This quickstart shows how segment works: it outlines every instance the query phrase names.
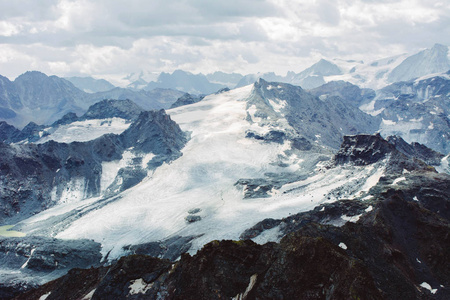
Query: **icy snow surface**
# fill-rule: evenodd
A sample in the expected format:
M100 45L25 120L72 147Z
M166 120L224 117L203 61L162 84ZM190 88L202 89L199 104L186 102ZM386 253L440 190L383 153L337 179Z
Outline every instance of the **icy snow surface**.
M344 71L344 75L325 76L325 81L328 82L332 81L343 80L359 86L362 88L366 88L379 89L389 84L387 79L390 72L402 62L409 54L403 54L366 63L359 61L348 61L337 59L331 61L336 64L340 69Z
M81 121L77 121L66 125L62 125L56 128L49 128L44 130L43 135L45 132L50 133L40 139L35 143L44 143L50 140L63 143L70 143L75 141L82 142L93 140L105 134L111 133L116 134L120 134L128 128L130 124L127 120L120 118L110 118L108 119L98 119Z
M432 289L432 287L426 282L424 282L420 284L421 287L426 289L430 291L433 295L434 294L437 292L437 289Z
M445 173L450 174L450 155L446 155L441 161L441 163L440 165L435 167L438 172L441 173Z
M25 233L45 234L68 239L88 238L102 243L102 252L105 256L110 251L109 258L113 259L123 254L122 246L161 240L177 235L181 236L202 235L192 241L191 253L195 252L206 243L216 239L239 239L240 233L266 218L282 218L295 213L312 209L324 201L330 201L327 195L336 189L344 188L354 194L360 194L361 189L367 191L378 182L381 173L374 168L347 166L328 169L312 165L323 153L291 151L290 143L278 144L245 138L247 130L259 132L268 130L267 125L247 122L247 100L254 86L248 86L217 95L211 95L197 103L176 108L168 111L172 119L179 124L182 130L191 132L191 138L182 151L184 155L169 164L164 164L148 175L142 182L112 198L95 198L74 202L69 201L30 218L20 223ZM278 174L284 172L301 172L306 179L287 184L280 189L273 189L269 198L244 198L243 188L235 185L238 180L244 178L264 178L267 172ZM112 162L103 166L105 174L102 180L102 189L110 183L118 167L126 162ZM188 224L184 218L192 208L200 208L202 220ZM278 227L262 235L267 240L278 240ZM79 219L63 222L61 216L74 216ZM278 163L281 158L290 163L288 167L281 167Z
M43 295L38 299L40 300L44 300L48 298L50 296L51 292L50 292L48 293L47 293Z
M146 284L142 278L139 279L133 280L130 283L130 287L129 285L130 290L129 294L131 295L140 294L145 294L147 290L151 288L153 284Z

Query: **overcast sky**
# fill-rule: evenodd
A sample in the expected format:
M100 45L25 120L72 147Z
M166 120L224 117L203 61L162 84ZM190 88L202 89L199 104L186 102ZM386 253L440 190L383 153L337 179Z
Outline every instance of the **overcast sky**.
M27 70L38 70L50 75L66 76L71 75L92 76L118 79L129 73L144 70L155 72L170 72L181 69L195 73L208 73L219 70L227 72L251 73L274 71L282 76L289 70L299 72L321 58L335 58L372 60L406 52L413 53L424 48L431 48L435 42L450 46L450 0L408 0L400 1L376 0L152 0L0 0L0 74L13 79Z

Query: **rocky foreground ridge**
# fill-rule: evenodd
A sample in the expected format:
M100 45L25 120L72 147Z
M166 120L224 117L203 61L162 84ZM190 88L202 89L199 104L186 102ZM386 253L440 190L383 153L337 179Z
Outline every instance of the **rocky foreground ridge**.
M330 167L343 166L355 164L368 166L386 159L390 167L364 198L345 199L320 205L313 210L278 220L266 219L243 233L240 241L212 241L194 255L182 254L178 262L137 254L124 257L110 265L87 269L73 269L63 277L20 295L16 299L76 299L429 299L449 299L450 293L450 175L436 173L434 169L406 151L399 152L395 146L377 135L360 135L345 138L341 148ZM279 243L257 244L247 239L263 234L270 230L277 230L283 237Z

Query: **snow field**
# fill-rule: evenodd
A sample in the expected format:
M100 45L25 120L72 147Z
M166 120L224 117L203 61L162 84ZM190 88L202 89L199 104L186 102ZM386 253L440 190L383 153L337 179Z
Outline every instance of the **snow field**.
M36 143L44 143L50 140L62 143L70 143L75 141L80 142L90 141L108 133L120 134L127 129L130 125L127 120L120 118L111 118L107 119L98 119L81 121L77 121L70 124L60 126L55 129L51 128L45 130L40 134L42 135L46 132L50 134L39 139Z

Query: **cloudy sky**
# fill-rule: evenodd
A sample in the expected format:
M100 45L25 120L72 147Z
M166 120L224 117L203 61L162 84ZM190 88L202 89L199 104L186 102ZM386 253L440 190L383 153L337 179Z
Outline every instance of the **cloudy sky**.
M219 0L0 0L0 74L13 79L27 70L38 70L50 75L67 76L76 75L102 77L112 80L121 78L127 74L143 70L154 72L170 72L181 69L195 73L208 73L219 70L227 72L251 73L273 71L283 76L288 70L299 72L321 58L335 58L372 60L406 52L413 53L437 43L450 45L450 2L446 0L405 0L401 1L377 0Z

